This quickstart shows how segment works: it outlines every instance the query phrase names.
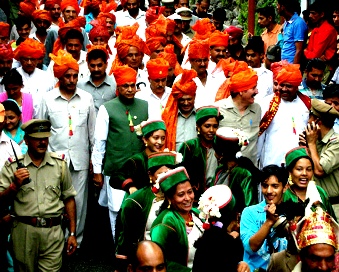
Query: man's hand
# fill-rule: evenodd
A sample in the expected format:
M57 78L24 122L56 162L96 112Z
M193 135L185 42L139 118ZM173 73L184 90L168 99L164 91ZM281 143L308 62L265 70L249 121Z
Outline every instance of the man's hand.
M67 255L69 256L73 254L77 248L77 241L75 236L69 236L67 242Z
M27 168L19 168L14 174L15 177L14 182L15 184L18 188L21 187L24 180L30 177L30 174Z
M278 220L279 216L275 213L276 211L276 206L273 202L273 200L271 203L267 204L265 208L266 212L266 221L270 222L272 225Z
M250 268L248 264L246 262L242 261L240 262L239 263L237 268L237 272L250 272Z
M299 136L299 146L307 146L307 142L305 136L305 131L304 133L300 133Z
M104 187L103 186L103 176L102 174L98 174L94 173L93 179L94 185L100 188Z
M313 121L311 122L313 123L307 125L305 129L306 135L306 140L309 145L312 144L316 144L316 142L318 138L318 132L319 128L317 124Z

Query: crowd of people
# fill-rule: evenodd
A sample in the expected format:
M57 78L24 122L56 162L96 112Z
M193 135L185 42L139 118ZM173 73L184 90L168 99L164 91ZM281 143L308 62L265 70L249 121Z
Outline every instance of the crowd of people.
M298 0L277 0L277 6L257 7L258 26L264 30L260 37L246 32L241 26L225 25L227 14L223 8L217 8L210 13L210 0L199 0L192 6L188 0L124 0L118 1L78 0L5 1L0 12L0 229L0 271L61 271L64 258L80 251L85 236L90 235L85 229L91 186L95 188L95 205L102 206L110 226L115 255L112 261L116 271L238 271L333 271L339 269L339 224L339 47L339 5L329 7L316 0L302 12ZM96 224L100 227L105 221L98 217Z

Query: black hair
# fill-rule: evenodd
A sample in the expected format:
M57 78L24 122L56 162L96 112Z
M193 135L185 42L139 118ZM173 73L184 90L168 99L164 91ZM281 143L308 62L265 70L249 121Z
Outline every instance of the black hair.
M216 8L213 13L213 19L223 21L227 20L226 19L226 12L224 8Z
M31 19L25 16L21 16L23 15L19 16L18 17L15 21L15 25L17 29L21 28L25 25L27 24L31 29Z
M201 4L201 2L206 2L210 3L210 0L197 0L196 4L197 2L197 4Z
M84 38L82 32L76 29L71 29L67 31L63 40L63 43L66 44L69 39L78 39L82 45L84 41Z
M1 84L7 86L9 84L13 84L22 86L23 84L23 80L21 74L15 69L17 68L13 68L8 72L6 73L1 82Z
M320 117L315 115L311 113L309 114L311 114L316 118L320 119L323 125L328 128L332 128L334 125L334 124L336 117L332 115L328 114L323 115L325 116Z
M276 14L275 12L275 8L271 6L267 6L265 7L259 8L255 11L258 13L266 17L266 18L271 17L273 22L275 22L275 18Z
M298 161L303 158L307 159L311 162L312 168L313 171L314 169L314 163L312 159L310 158L312 157L307 156L303 156L301 157L296 158L288 165L290 166L286 166L286 168L289 172L293 172L292 171Z
M214 117L214 119L215 117L218 123L218 125L221 119L222 121L223 117L222 115L217 116L219 117L213 116L206 116L200 119L196 122L196 125L200 127L201 126L209 119Z
M314 58L314 59L309 60L306 66L305 70L308 72L310 72L313 68L324 71L326 67L326 66L325 62L318 58Z
M299 15L301 11L300 3L296 0L278 0L278 4L285 7L285 9L289 12L297 12Z
M17 116L21 116L21 111L17 103L14 101L10 99L8 100L4 100L6 101L1 102L5 109L5 111L9 110L14 112Z
M316 1L309 5L307 9L309 11L314 11L318 13L322 13L323 12L325 13L327 10L326 3L325 5L322 1L316 0Z
M275 176L278 180L278 182L281 182L284 187L287 183L289 174L287 170L283 167L280 167L276 165L272 164L267 166L266 166L262 169L261 178L261 183L263 183L269 178L272 176Z
M254 36L248 40L248 43L245 48L245 53L248 50L252 50L256 53L263 54L264 52L264 43L261 37L259 36Z
M158 129L153 131L152 131L142 136L143 138L147 139L151 137L154 133L155 132L159 130L164 130L162 129ZM165 132L166 134L166 131Z
M107 63L107 57L106 53L102 50L98 49L93 49L95 50L91 50L88 54L87 52L87 62L91 62L89 61L93 60L101 59L105 62L103 63Z
M332 98L335 97L339 98L339 84L329 84L328 87L327 85L323 91L323 97L324 99L328 98Z

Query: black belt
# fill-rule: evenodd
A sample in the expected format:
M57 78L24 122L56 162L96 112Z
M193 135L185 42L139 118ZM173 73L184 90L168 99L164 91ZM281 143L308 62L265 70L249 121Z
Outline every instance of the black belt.
M330 202L332 205L339 204L339 196L334 196L336 197L329 197Z
M20 216L15 217L15 219L22 223L30 225L36 227L46 228L50 228L61 224L61 216L57 217L48 218L36 217Z

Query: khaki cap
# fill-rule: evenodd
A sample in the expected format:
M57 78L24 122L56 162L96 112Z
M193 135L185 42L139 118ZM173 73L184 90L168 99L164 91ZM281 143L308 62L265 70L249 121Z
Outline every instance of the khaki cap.
M192 18L192 10L189 10L191 9L185 7L181 7L181 8L176 9L176 13L181 16L181 20L191 20Z
M32 120L25 122L27 123L22 124L21 128L25 131L25 135L27 135L34 138L43 138L50 137L51 133L50 131L51 129L51 124L49 120L37 119L32 119Z
M312 99L311 104L311 109L310 111L311 113L319 118L330 118L328 117L338 118L339 116L339 112L336 110L331 106L320 100L316 99Z

